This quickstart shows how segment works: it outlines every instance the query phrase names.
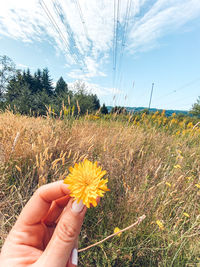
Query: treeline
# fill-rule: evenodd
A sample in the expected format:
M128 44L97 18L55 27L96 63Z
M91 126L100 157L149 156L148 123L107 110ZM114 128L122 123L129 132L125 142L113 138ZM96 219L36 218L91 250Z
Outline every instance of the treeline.
M9 81L5 95L5 99L7 104L9 104L12 109L16 108L19 113L28 115L29 114L33 114L42 115L46 114L47 107L51 106L51 108L55 114L59 114L63 106L69 106L74 107L74 113L76 116L79 112L80 115L84 114L88 111L90 113L99 109L100 105L99 100L95 94L88 94L80 84L77 84L76 93L69 89L67 84L61 76L57 82L55 88L53 86L52 80L51 80L48 69L43 69L42 72L39 68L32 76L29 69L26 71L17 71L17 74Z
M100 109L100 103L96 94L88 93L85 84L80 82L76 83L73 91L69 89L68 85L61 76L54 87L48 69L46 68L42 70L39 69L32 75L29 69L23 71L14 69L14 67L9 69L9 65L12 63L8 57L5 65L4 63L4 70L1 65L0 77L1 81L5 80L7 73L12 71L12 74L5 84L1 83L0 100L1 98L1 107L5 108L9 106L9 108L21 114L28 115L45 115L50 106L55 115L59 115L61 110L66 107L72 111L74 115L82 115L86 113L93 113ZM105 112L105 105L103 105L102 111Z

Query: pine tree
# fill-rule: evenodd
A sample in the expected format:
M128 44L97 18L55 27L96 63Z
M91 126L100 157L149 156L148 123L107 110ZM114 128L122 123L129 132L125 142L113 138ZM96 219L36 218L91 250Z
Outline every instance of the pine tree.
M61 95L63 93L68 93L68 88L67 84L62 77L62 75L57 82L56 84L55 91L56 95Z
M30 110L36 114L41 115L47 114L46 113L46 107L50 104L52 100L47 93L45 89L43 89L42 82L42 78L41 71L39 70L34 74L34 78L32 75L31 77L30 71L24 71L22 74L19 70L17 73L14 77L9 83L7 87L6 100L7 104L9 104L13 109L14 105L18 111L22 114L26 114L26 115L30 114Z
M48 96L52 96L53 94L53 89L52 80L50 78L49 71L46 67L44 70L43 68L42 77L42 88L44 89Z
M7 91L5 97L8 103L10 104L16 99L20 96L21 92L21 88L23 87L25 83L23 79L23 77L20 71L17 71L17 74L10 80L8 85L7 87Z
M42 83L42 74L40 69L38 69L37 72L34 73L34 75L33 82L34 80L33 93L35 93L41 91L42 91L43 88Z
M195 104L194 103L190 112L192 114L198 116L200 116L200 96L199 96Z
M98 98L96 94L92 95L94 94L91 95L91 100L93 103L93 108L94 110L98 110L100 107L100 103Z
M105 105L104 103L101 109L101 113L104 114L108 114L108 110L106 106Z
M34 77L31 75L30 70L31 69L27 69L27 71L24 71L23 74L23 78L25 82L29 85L29 88L33 94L35 91Z

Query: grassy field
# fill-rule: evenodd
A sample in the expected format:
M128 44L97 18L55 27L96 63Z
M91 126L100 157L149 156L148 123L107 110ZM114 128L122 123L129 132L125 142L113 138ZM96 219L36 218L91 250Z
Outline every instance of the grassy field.
M139 216L145 214L146 218L140 225L124 233L120 237L116 236L100 245L80 253L79 260L80 266L193 266L197 266L200 261L199 251L200 211L200 125L188 119L179 120L174 116L166 118L164 114L143 115L139 117L110 115L102 117L92 115L77 119L56 119L50 116L34 118L16 115L8 111L0 114L0 226L1 246L21 210L38 186L53 181L64 178L68 173L68 167L86 158L92 161L97 161L107 172L109 181L108 186L111 190L101 200L99 206L88 210L81 233L79 247L82 248L98 241L113 233L115 227L123 228L135 222Z

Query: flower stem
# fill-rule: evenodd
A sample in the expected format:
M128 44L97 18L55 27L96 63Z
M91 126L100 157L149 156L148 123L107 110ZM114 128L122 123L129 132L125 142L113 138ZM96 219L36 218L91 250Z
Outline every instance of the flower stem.
M112 234L101 240L89 246L82 249L79 249L78 252L82 252L89 249L90 248L91 248L98 245L111 238L118 234L128 230L137 225L141 223L146 217L146 215L142 215L142 216L138 218L138 220L134 223L123 229L117 232Z

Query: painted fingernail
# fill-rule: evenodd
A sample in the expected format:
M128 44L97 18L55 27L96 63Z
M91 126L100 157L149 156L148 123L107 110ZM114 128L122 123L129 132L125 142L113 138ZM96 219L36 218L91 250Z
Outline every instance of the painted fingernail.
M78 200L75 200L72 205L72 211L77 212L75 213L79 213L83 210L84 206L84 205L81 199L78 204L77 201Z
M78 264L78 251L75 247L72 252L72 264L77 266Z

